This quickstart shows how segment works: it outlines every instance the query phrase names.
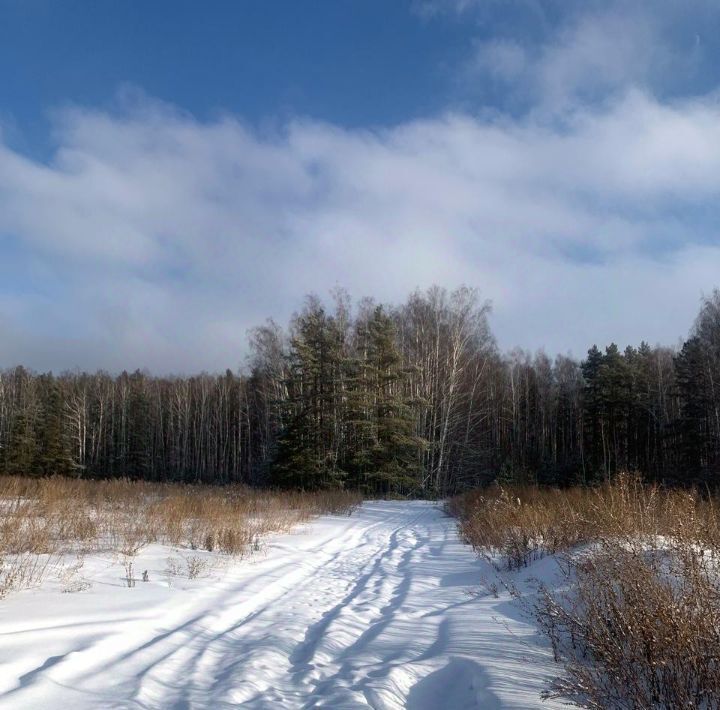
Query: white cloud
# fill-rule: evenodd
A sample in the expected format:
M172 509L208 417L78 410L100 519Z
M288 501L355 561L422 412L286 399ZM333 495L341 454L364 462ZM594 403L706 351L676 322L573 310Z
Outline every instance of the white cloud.
M576 5L545 0L515 0L504 5L484 1L434 0L432 17L444 11L475 18L479 33L458 76L463 89L487 92L489 80L502 83L506 100L516 107L557 116L564 110L572 112L579 103L599 103L633 89L659 94L676 84L687 85L697 71L702 53L700 35L707 25L706 17L717 22L718 10L705 0L693 0L680 4L663 0L624 2L588 2ZM487 35L502 8L512 20L500 25L501 34ZM696 17L692 33L686 25L688 17Z
M544 104L557 107L560 102L573 100L579 96L593 96L630 85L641 86L649 82L653 73L667 67L671 62L666 42L658 41L663 31L653 13L635 12L627 7L582 15L560 31L558 36L542 48L534 66L536 89Z
M379 131L346 130L313 121L296 121L274 135L261 135L229 116L207 124L146 99L112 113L75 108L56 117L57 152L47 165L0 146L0 232L19 240L14 259L32 266L33 282L55 284L24 300L0 288L0 365L22 362L38 368L147 368L162 372L237 367L244 351L246 329L270 316L285 319L309 290L323 293L339 282L354 294L399 300L416 286L470 284L495 303L493 323L502 346L546 347L550 352L572 349L579 356L592 341L672 341L687 331L700 299L717 281L720 251L713 222L693 217L695 206L713 204L720 189L720 104L711 98L666 105L641 92L632 91L601 109L577 109L559 122L538 117L482 119L457 113Z

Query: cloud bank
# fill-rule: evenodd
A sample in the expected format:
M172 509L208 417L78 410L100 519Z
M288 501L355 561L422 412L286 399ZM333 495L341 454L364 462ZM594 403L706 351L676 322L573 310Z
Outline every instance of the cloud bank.
M702 295L720 282L720 241L717 228L720 185L720 100L713 94L679 100L660 99L633 74L622 73L636 47L622 36L623 54L600 63L610 31L580 20L560 32L552 50L539 48L529 76L528 50L509 41L476 44L475 67L490 67L501 80L536 87L538 99L528 112L454 111L377 130L349 130L310 119L294 120L271 132L251 128L230 114L208 123L136 92L121 94L112 109L71 107L53 114L55 150L47 163L25 156L0 139L0 366L22 363L40 369L146 367L155 372L217 371L238 366L245 354L246 330L271 316L281 321L300 305L303 295L342 285L354 295L398 302L417 286L469 284L494 303L493 328L503 349L516 346L582 355L591 343L673 342L687 332ZM594 73L603 90L600 102L577 96L582 76ZM649 60L633 69L646 77Z

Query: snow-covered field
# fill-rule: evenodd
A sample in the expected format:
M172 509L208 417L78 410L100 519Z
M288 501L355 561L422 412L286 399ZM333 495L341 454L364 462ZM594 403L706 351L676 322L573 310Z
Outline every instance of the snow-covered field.
M457 538L455 522L435 504L424 502L367 502L351 516L324 516L287 534L269 537L267 548L243 560L221 563L221 556L154 545L143 549L134 564L137 576L147 569L149 580L128 589L121 564L108 557L88 557L81 568L0 602L0 708L159 708L166 709L242 707L255 708L412 708L419 709L560 707L559 703L541 701L539 695L556 669L549 651L506 592L491 590L494 572ZM198 564L199 577L187 579L188 565Z

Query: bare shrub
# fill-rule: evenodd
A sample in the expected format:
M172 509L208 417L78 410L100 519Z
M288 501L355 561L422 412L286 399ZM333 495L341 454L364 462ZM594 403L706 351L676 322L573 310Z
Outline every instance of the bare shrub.
M536 611L538 620L552 642L556 657L565 663L566 675L556 680L549 695L567 698L587 708L718 708L720 701L720 581L715 563L710 556L688 546L675 546L665 549L636 545L631 547L612 541L603 541L597 551L587 559L572 559L566 570L572 584L569 591L561 594L543 590Z
M128 588L134 587L136 581L134 575L134 564L135 560L133 555L127 555L123 554L121 559L122 563L125 573L125 580Z
M183 571L182 562L179 558L175 557L169 557L166 561L166 573L171 576L180 576Z
M362 502L362 497L360 493L342 490L329 490L315 494L316 498L316 511L318 514L325 513L329 513L337 515L351 515L354 511Z
M234 555L242 555L245 551L249 549L253 536L251 531L245 528L228 526L220 529L217 536L218 545L218 549L227 554Z
M61 584L63 593L75 593L87 590L92 586L90 582L81 576L81 572L84 565L84 560L80 555L74 562L60 567L58 574L58 578Z
M41 582L53 562L53 558L46 554L34 554L30 551L12 554L0 554L0 599L6 596L11 592L35 586Z
M622 476L616 482L593 489L576 488L563 491L532 488L504 488L470 493L449 502L448 511L458 516L461 533L476 550L504 568L517 569L542 556L556 553L566 591L542 588L533 613L552 644L556 660L564 664L566 672L555 681L548 695L566 698L581 706L593 708L720 708L720 526L714 497L693 492L644 485L634 477Z
M205 559L198 556L187 556L185 558L186 572L188 579L194 579L204 575L208 568L208 561Z
M463 537L474 549L495 562L499 557L508 569L517 569L523 567L545 555L568 549L584 541L589 533L588 528L587 510L573 509L572 493L565 491L548 492L541 489L527 488L517 488L507 489L499 486L487 491L469 493L448 502L448 511L460 518L460 530Z

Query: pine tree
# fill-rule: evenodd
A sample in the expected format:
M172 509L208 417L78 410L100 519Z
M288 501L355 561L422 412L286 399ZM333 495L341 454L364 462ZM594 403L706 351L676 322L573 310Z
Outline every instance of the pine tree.
M130 388L128 402L127 444L127 457L125 475L142 479L150 477L152 473L151 438L150 405L144 375L139 371L135 371L129 378Z
M4 448L3 462L5 472L12 475L35 475L38 446L35 428L36 417L30 409L21 409L13 416L10 426L8 439Z
M56 475L69 475L74 469L74 463L71 456L69 442L65 428L62 393L56 379L50 374L43 376L43 382L41 386L42 402L37 424L37 447L34 466L34 470L37 474L45 476Z
M681 402L679 425L679 450L682 472L687 479L697 479L708 463L708 452L711 442L708 420L709 397L705 381L702 344L698 338L694 337L685 342L680 352L675 359L676 380Z
M421 464L420 455L423 443L415 434L415 420L411 407L403 396L402 385L408 375L402 366L402 360L395 342L395 328L389 317L379 305L368 321L365 332L366 348L359 370L361 374L357 381L366 392L359 391L360 400L363 404L362 411L356 413L354 424L356 439L360 444L353 453L351 465L361 486L372 491L385 493L395 490L409 490L417 485Z
M604 411L605 427L605 477L608 478L617 472L627 468L628 428L632 397L631 387L632 383L625 356L620 352L616 344L612 343L606 350L601 369L601 382Z
M272 467L272 480L279 485L312 489L343 486L346 473L340 466L343 429L342 378L344 368L343 333L336 320L327 314L317 299L310 299L303 313L296 317L288 362L288 397L283 418L286 423L279 437L276 455Z
M603 440L603 404L601 374L601 368L603 361L603 356L597 346L593 345L581 367L584 380L583 396L584 442L585 459L584 463L586 480L593 480L602 470L604 457Z

